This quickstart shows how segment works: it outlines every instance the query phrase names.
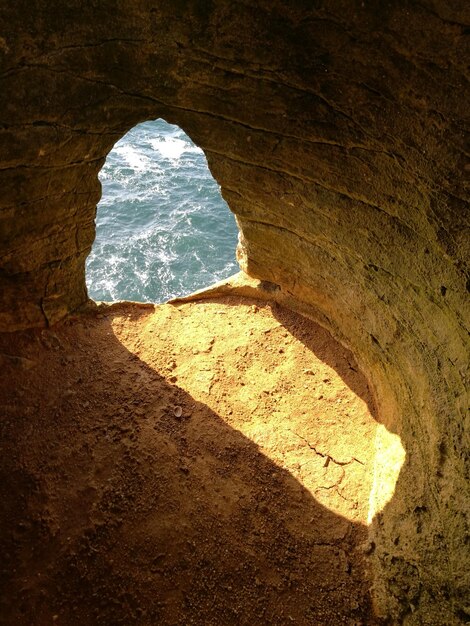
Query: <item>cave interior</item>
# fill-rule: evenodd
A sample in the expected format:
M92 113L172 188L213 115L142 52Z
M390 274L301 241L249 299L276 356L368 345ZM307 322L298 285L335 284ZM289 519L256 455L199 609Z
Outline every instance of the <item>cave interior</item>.
M90 306L85 281L85 262L94 240L96 207L102 190L97 176L114 144L138 122L160 118L181 127L206 154L209 167L236 219L240 231L237 255L243 278L222 293L247 294L280 304L320 324L343 346L352 352L368 383L384 433L376 442L375 486L378 494L389 470L381 461L388 436L399 438L405 455L393 493L382 507L372 506L368 529L374 614L388 624L466 624L470 615L468 542L470 255L468 188L469 44L470 9L464 0L428 0L401 2L315 2L262 0L247 4L216 0L109 2L85 3L74 0L58 8L43 0L32 3L20 0L0 5L0 330L5 341L55 329ZM20 494L20 509L35 497L34 486L11 476L5 459L9 487ZM14 366L3 354L2 367Z

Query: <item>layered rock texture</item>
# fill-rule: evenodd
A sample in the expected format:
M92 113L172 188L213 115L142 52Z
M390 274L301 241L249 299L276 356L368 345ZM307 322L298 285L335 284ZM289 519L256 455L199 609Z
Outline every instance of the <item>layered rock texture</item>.
M468 619L469 563L465 548L468 483L468 405L470 253L468 191L468 74L470 10L465 0L406 2L315 2L263 0L236 3L223 0L179 0L85 3L73 0L59 7L50 2L21 0L0 5L0 329L13 330L53 324L87 301L84 267L94 236L94 216L100 193L98 173L114 143L137 122L161 117L180 126L205 151L210 167L240 226L239 260L249 276L266 282L324 325L353 350L374 391L380 418L388 431L400 437L406 456L392 500L371 521L376 610L396 624L459 624Z

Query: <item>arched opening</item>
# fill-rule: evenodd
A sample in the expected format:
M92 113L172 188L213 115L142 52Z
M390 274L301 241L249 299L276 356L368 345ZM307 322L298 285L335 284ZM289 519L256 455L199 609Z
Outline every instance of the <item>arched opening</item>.
M204 154L179 127L159 119L137 125L118 141L108 156L100 174L103 193L97 210L95 242L87 261L87 282L89 294L93 299L106 301L125 300L160 302L195 291L230 275L238 270L235 253L238 230L233 216L222 197L218 186L210 172Z

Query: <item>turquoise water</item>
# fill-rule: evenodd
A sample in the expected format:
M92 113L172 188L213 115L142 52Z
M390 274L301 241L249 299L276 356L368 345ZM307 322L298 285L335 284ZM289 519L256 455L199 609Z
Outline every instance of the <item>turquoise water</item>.
M93 299L109 301L122 299L155 302L186 294L226 277L238 271L235 255L238 231L234 218L220 194L219 188L209 171L204 154L179 127L158 120L137 125L115 145L100 173L103 192L98 208L96 221L97 233L95 242L87 262L87 282L89 294Z

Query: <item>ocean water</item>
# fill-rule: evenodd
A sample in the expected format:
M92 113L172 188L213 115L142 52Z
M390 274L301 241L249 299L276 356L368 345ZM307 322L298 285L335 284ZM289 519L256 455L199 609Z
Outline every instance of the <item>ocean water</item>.
M221 196L219 188L209 171L204 154L179 127L158 120L137 125L118 142L108 156L100 174L102 186L102 198L98 206L96 224L96 239L87 261L86 272L89 295L96 300L110 301L123 299L158 303L205 287L238 271L235 255L238 232L234 218Z

